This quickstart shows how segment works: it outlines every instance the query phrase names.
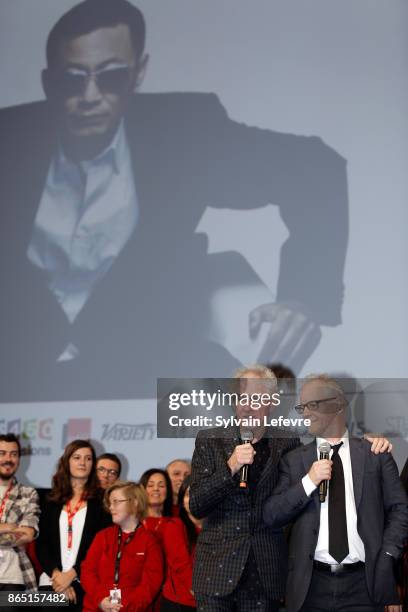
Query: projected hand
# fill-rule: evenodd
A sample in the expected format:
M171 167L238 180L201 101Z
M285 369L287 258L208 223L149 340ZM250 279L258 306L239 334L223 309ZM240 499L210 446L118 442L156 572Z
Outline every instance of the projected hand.
M319 326L303 313L293 310L287 305L275 303L269 303L258 306L249 314L249 331L252 339L257 336L263 323L269 323L270 327L267 338L258 358L259 363L279 362L290 366L295 372L299 372L309 357L319 344L322 335Z

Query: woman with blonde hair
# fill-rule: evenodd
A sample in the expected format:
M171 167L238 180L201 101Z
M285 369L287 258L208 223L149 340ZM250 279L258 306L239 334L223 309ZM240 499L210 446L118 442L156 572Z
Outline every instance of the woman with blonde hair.
M101 610L105 612L142 612L148 610L160 589L163 579L163 560L160 546L153 535L146 530L142 523L147 511L147 497L143 486L130 481L117 481L105 491L104 502L112 517L113 525L97 534L84 562L81 569L81 582L86 594L84 600L84 612L95 612Z

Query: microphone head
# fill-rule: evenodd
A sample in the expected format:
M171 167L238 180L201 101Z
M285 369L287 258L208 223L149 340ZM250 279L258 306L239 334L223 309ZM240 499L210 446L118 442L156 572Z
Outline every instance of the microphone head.
M331 445L326 441L320 444L318 448L319 452L319 454L328 455L329 455L331 449Z
M250 442L253 440L254 436L253 432L252 431L248 429L249 430L242 430L241 433L241 440L244 442Z

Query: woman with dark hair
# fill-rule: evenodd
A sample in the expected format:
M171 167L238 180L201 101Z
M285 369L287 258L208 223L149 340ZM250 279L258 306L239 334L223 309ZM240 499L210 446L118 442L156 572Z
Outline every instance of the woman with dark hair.
M85 557L96 533L111 523L109 515L104 511L99 493L95 468L96 464L95 452L89 441L76 440L68 444L58 463L56 472L53 477L51 491L42 507L40 522L40 533L37 543L37 557L43 569L39 582L40 590L66 594L70 601L70 610L82 611L83 590L80 585L80 564Z
M147 498L147 509L146 516L143 521L143 526L156 537L163 551L163 535L166 524L171 519L172 513L172 503L173 497L171 481L168 474L165 470L158 468L153 468L144 472L140 480L140 484L142 484L146 492ZM152 605L152 612L159 612L161 604L161 590Z
M147 515L143 522L145 528L153 532L161 542L163 529L166 522L172 515L172 488L170 479L166 471L158 468L153 468L144 472L140 480L146 491L148 502Z
M201 521L197 519L191 514L189 506L189 493L191 477L189 475L183 482L179 490L178 500L179 512L179 518L174 518L167 522L163 531L163 544L166 566L166 576L162 591L161 612L182 612L196 609L196 603L192 591L192 573L195 549L198 535L201 530Z

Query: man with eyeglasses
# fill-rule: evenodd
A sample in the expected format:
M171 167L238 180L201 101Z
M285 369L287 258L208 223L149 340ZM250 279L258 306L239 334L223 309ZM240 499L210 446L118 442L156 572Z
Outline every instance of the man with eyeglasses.
M246 260L235 252L208 255L207 237L195 231L206 207L252 209L275 203L290 233L282 249L276 302L259 305L250 314L250 336L256 338L264 322L271 324L261 359L284 356L299 369L321 339L320 325L339 325L343 287L342 279L347 239L347 193L345 160L316 138L306 138L249 127L231 120L215 95L196 93L143 94L138 91L149 61L145 49L145 23L142 13L127 0L85 0L65 13L49 32L46 51L47 65L41 76L47 101L6 109L0 113L0 175L2 203L0 253L0 282L5 299L0 304L1 355L4 366L0 388L1 400L128 398L154 395L157 372L174 377L200 375L226 375L240 365L216 332L213 314L218 295L241 285L253 290L263 284ZM314 274L297 274L300 267ZM327 298L321 301L321 286Z
M114 483L120 477L122 465L118 456L112 453L104 453L97 458L96 468L96 472L100 487L105 490Z
M381 612L387 605L389 612L401 611L393 571L394 562L401 553L404 542L408 536L408 500L401 485L395 461L389 453L373 453L367 440L349 438L346 422L347 403L343 390L337 381L324 374L306 378L300 393L301 402L295 409L310 421L309 433L316 438L309 444L293 451L281 458L279 466L279 481L272 495L264 506L264 521L273 529L292 523L290 543L286 601L287 612L322 612L327 610L349 612Z

